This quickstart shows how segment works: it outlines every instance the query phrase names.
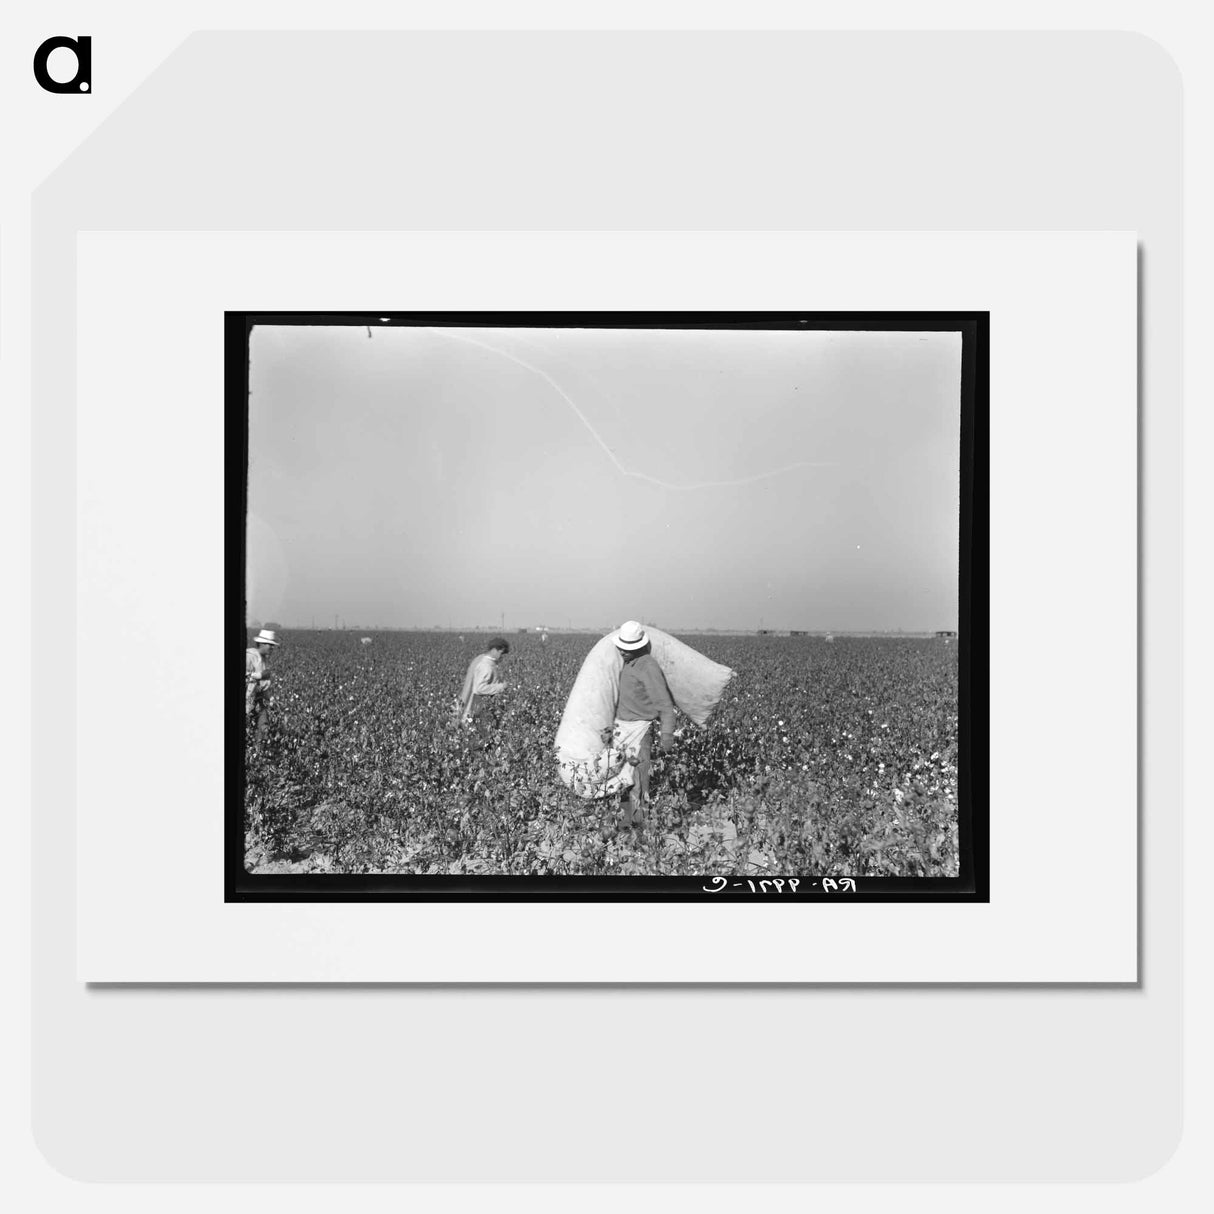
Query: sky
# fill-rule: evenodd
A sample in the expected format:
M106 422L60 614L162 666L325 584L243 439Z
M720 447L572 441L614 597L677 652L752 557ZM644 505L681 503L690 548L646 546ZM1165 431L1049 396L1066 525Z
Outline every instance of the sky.
M957 628L961 335L955 333L256 326L250 339L247 617L288 627L456 627L615 627L627 619L677 629L926 631Z

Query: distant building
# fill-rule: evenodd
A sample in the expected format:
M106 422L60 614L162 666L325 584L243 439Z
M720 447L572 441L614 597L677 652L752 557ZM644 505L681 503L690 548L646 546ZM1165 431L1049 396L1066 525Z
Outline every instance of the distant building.
M771 635L772 630L766 629L758 629L756 634L762 636Z
M958 633L954 630L939 630L935 633L936 637L947 640L950 639L956 639Z
M806 631L802 630L790 630L790 636L797 637L802 637L807 635Z

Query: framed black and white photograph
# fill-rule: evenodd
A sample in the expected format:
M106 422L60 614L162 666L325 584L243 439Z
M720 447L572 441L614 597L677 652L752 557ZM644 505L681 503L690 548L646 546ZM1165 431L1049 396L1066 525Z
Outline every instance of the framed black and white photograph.
M81 709L94 724L80 737L79 968L90 980L667 982L1091 980L1135 972L1134 629L1134 235L1123 233L416 233L90 233L81 237L81 522L89 559L80 567ZM1057 670L1089 690L1085 712L1050 691ZM139 779L133 777L120 722L140 720ZM1087 877L1059 879L1057 866L1078 858ZM123 673L129 652L141 655L138 683ZM1084 409L1100 407L1099 452ZM118 574L147 567L135 590Z
M961 899L986 900L986 441L988 316L983 313L345 313L228 314L228 614L234 673L229 690L228 897L244 899Z
M315 30L248 11L205 26L167 18L16 30L23 108L6 253L3 376L16 410L9 511L33 591L13 633L28 640L29 703L14 722L32 761L13 902L31 988L25 1176L57 1194L92 1183L420 1183L437 1196L504 1182L536 1186L626 1182L638 1210L655 1184L694 1182L700 1206L718 1183L848 1186L981 1181L1194 1187L1187 1114L1183 860L1201 855L1183 826L1184 647L1182 528L1199 436L1183 421L1187 234L1181 170L1200 51L1162 7L1099 30L1056 13L1052 31L989 15L968 32L941 7L922 28L832 29L816 18L755 24L609 15L435 24L428 10ZM550 1082L606 1051L675 1094L638 1113L633 1083L584 1081L555 1100ZM923 1073L875 1095L870 1070L895 1054ZM729 1101L719 1071L741 1061L759 1085Z

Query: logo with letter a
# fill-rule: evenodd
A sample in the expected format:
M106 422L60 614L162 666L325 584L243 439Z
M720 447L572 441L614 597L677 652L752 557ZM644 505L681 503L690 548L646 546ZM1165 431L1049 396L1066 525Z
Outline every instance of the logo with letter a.
M49 92L63 94L78 94L91 92L91 36L79 36L75 39L64 36L48 38L36 49L33 60L33 69L35 78L40 87ZM47 67L50 55L57 49L71 50L76 60L76 73L72 79L64 82L57 81L50 76Z

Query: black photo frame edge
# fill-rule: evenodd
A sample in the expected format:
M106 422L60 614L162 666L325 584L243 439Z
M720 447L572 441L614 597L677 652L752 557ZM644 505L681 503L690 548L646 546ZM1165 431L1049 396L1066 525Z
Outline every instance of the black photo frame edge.
M820 878L804 877L796 895L768 893L760 899L771 905L818 899L853 902L989 902L989 312L402 312L386 309L354 312L226 312L224 316L224 652L246 648L245 558L248 455L249 340L255 325L493 327L699 329L739 330L954 331L961 334L958 670L958 789L960 872L956 878L875 877L857 879L854 889L828 889ZM244 867L244 752L243 681L234 662L226 666L224 741L224 902L659 902L756 900L756 883L738 881L718 890L709 878L512 876L502 875L251 874Z

